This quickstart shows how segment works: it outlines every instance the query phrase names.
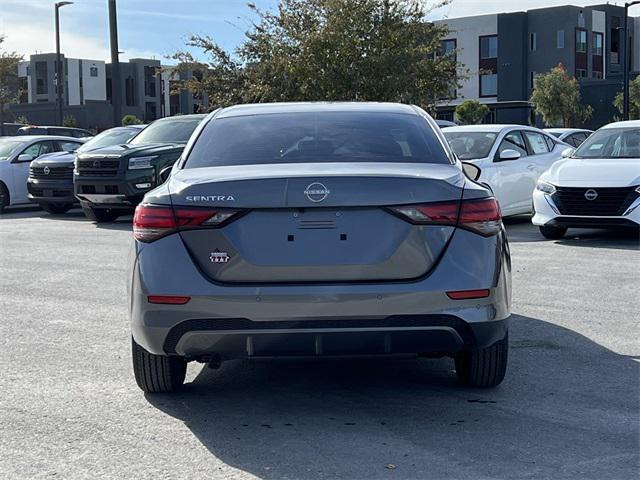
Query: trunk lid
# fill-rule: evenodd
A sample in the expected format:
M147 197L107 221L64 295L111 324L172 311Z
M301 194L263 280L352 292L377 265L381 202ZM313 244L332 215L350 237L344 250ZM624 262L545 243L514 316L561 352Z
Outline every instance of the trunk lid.
M220 228L185 230L180 234L193 259L211 280L228 283L382 281L414 279L428 273L444 250L454 228L448 226L414 225L388 211L385 207L406 204L461 201L464 179L459 168L452 165L427 164L341 163L337 164L282 164L184 169L172 176L168 186L173 206L206 207L247 210L245 214Z

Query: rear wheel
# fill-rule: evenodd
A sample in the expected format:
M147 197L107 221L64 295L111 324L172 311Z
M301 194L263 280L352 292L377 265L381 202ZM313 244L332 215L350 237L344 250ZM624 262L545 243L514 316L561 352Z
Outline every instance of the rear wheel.
M544 226L539 227L541 233L545 238L554 240L562 238L567 232L567 227Z
M42 203L41 206L45 211L51 214L64 214L74 206L70 203Z
M3 213L4 209L9 205L10 201L10 199L8 191L4 184L3 185L0 181L0 214Z
M91 220L98 223L108 222L112 222L116 220L121 214L120 210L114 209L103 209L99 208L87 207L83 206L82 209L86 217Z
M496 386L500 384L504 378L506 370L508 358L508 332L503 339L486 348L473 348L462 353L455 357L456 373L460 382L467 386L487 388Z
M138 385L145 393L166 393L178 390L183 384L186 373L186 362L183 358L179 357L155 355L148 352L134 341L132 337L132 345L133 367L135 378Z

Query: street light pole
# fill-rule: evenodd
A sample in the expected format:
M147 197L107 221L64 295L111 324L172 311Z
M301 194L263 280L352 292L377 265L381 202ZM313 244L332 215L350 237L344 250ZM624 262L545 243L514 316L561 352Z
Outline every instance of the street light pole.
M631 67L630 48L629 21L628 11L631 6L640 4L640 0L625 3L624 24L624 63L623 80L623 120L629 120L630 116L630 71Z
M116 0L108 0L109 19L110 39L111 61L111 98L113 114L113 126L119 126L121 121L121 87L118 44L117 27L117 21Z
M70 1L63 1L55 3L55 24L56 46L56 91L57 115L58 125L62 125L63 119L62 87L64 81L64 77L61 59L60 46L59 17L59 8L74 3Z

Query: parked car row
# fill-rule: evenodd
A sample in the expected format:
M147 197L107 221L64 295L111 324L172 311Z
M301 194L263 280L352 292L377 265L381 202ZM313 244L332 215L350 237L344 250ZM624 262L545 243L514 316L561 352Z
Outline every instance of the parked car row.
M46 135L26 135L0 138L0 211L10 205L18 205L33 202L40 204L47 212L60 214L66 212L79 201L87 217L95 221L112 221L124 213L131 213L146 192L156 187L161 181L162 170L171 167L182 151L192 132L205 115L186 115L161 119L148 126L138 125L119 127L105 131L87 141L78 138Z

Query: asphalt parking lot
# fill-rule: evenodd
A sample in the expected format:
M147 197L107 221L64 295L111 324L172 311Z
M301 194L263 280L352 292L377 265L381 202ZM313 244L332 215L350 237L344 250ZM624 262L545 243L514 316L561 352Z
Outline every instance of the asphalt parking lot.
M525 218L507 222L513 258L514 280L510 362L505 383L493 390L462 389L456 383L451 360L365 360L227 362L218 372L191 363L185 388L178 396L143 396L132 377L125 288L125 268L130 238L130 219L99 226L86 221L79 210L58 217L30 208L9 211L0 218L0 391L0 478L300 478L411 479L550 478L637 479L640 455L640 298L639 294L640 244L635 235L573 230L561 241L545 241Z

